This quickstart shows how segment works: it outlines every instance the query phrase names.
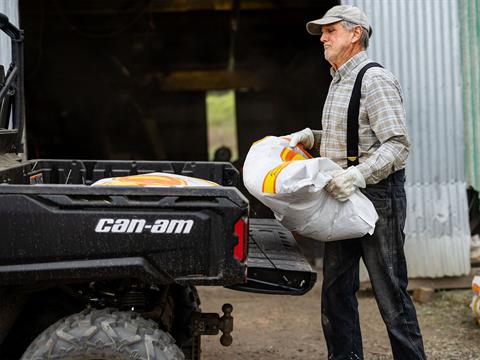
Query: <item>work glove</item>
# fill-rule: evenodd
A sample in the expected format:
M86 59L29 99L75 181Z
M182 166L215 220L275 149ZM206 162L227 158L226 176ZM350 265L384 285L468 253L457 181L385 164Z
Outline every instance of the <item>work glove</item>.
M310 128L306 128L302 130L291 134L290 135L291 139L289 143L289 147L294 147L298 145L298 144L302 144L306 149L310 149L313 147L314 143L314 135L311 129Z
M332 179L326 187L326 190L336 199L343 202L346 201L357 188L365 188L366 184L365 180L363 176L355 166L351 166L347 169L343 170L339 170L332 173Z

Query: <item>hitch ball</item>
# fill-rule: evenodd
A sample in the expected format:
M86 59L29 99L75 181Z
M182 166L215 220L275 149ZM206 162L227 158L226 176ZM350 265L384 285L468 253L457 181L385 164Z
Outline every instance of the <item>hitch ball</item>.
M223 316L221 317L216 313L202 313L198 312L193 314L192 318L193 326L193 332L194 336L205 335L217 335L221 331L223 333L220 338L220 343L224 346L230 346L233 341L231 334L233 330L233 318L231 315L233 311L233 306L230 304L224 304L222 307Z
M230 304L224 304L222 307L222 311L224 314L220 319L220 329L223 333L220 339L220 343L224 346L229 346L232 344L233 340L231 333L233 330L233 317L230 315L233 311L233 306Z

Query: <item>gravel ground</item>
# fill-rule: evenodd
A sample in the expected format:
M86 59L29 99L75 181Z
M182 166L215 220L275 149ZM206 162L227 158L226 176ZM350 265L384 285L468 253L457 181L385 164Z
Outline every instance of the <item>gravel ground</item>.
M240 292L214 287L199 287L203 312L219 312L223 303L231 303L234 307L235 324L233 334L234 341L231 347L222 347L219 342L219 337L209 336L203 337L203 360L224 359L261 359L265 360L282 359L327 359L326 350L320 323L320 284L317 284L311 292L301 297L260 295ZM416 304L420 324L424 338L426 351L429 359L447 360L452 359L459 360L480 359L480 327L475 324L469 306L473 292L467 290L436 292L433 301L426 304ZM370 292L361 292L359 296L359 302L365 359L391 359L390 347L385 329L376 306L375 300Z

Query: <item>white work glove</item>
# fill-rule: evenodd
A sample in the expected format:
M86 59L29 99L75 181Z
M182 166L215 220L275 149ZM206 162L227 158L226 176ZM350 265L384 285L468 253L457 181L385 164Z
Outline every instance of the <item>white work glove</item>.
M303 145L306 149L310 149L313 147L314 143L314 135L311 129L310 128L306 128L302 130L291 134L290 135L291 139L289 143L289 147L294 147L298 145L299 143Z
M366 184L365 180L363 176L358 169L354 166L350 166L348 169L336 171L332 173L333 178L326 187L326 190L336 199L343 202L347 200L351 195L358 187L365 188Z

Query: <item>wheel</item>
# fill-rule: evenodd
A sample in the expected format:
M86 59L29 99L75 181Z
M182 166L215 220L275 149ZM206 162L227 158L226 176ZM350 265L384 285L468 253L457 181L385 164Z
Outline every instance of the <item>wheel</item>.
M49 327L34 340L27 349L20 360L45 360L49 359L68 360L164 360L179 360L184 359L184 355L175 344L173 337L158 328L155 322L142 318L131 312L121 312L114 309L106 309L104 310L93 310L72 315L61 320Z

